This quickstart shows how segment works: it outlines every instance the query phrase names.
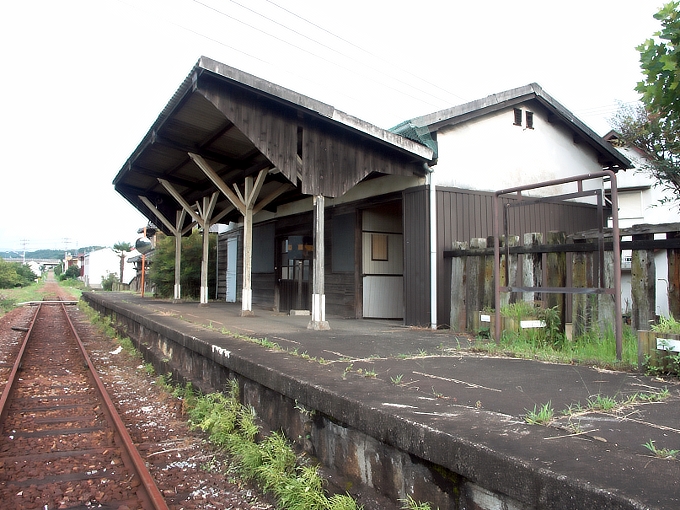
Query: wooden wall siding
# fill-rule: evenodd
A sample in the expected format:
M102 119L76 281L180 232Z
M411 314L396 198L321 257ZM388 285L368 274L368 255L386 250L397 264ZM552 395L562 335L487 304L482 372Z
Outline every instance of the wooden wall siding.
M493 235L493 193L472 191L453 188L437 188L437 251L438 255L437 286L437 310L438 322L444 326L449 319L451 308L451 262L443 258L443 251L451 249L454 242L468 242L474 238L485 238ZM597 209L592 205L571 203L563 204L540 203L521 207L510 207L508 216L509 234L523 239L524 233L539 232L546 236L549 231L563 231L569 234L598 227Z
M326 312L328 316L337 316L345 318L356 318L355 309L355 282L353 273L334 273L326 272L325 277Z
M306 118L303 125L302 180L302 194L322 194L328 197L340 197L373 172L407 176L415 174L423 175L422 163L413 162L406 156L400 155L386 149L378 143L370 142L364 138L344 130L340 130L329 124Z
M401 201L393 203L386 204L368 209L364 209L362 216L362 230L369 232L402 233L403 228L402 219L402 210Z
M404 278L404 321L406 325L421 325L426 326L431 323L430 310L430 271L429 248L429 201L428 190L424 187L405 190L403 194Z
M333 216L337 210L326 208L326 217L325 239L326 245L325 256L326 272L325 277L326 311L328 315L356 318L355 301L356 288L354 271L333 273L331 268ZM252 277L253 295L253 304L265 308L273 308L277 306L276 297L276 282L278 277L277 273L253 273ZM292 235L311 235L311 213L303 213L297 215L278 219L275 224L275 236L276 240L274 249L280 249L278 242L280 237ZM224 300L226 296L225 274L226 270L226 243L227 235L222 235L220 239L219 271L220 281L218 299ZM242 252L242 228L229 236L238 235L237 302L241 299L243 271ZM348 208L338 208L337 212L347 214Z
M369 232L362 232L362 244L363 248L362 265L363 275L403 275L404 262L403 251L403 235L394 233L386 234L387 238L387 260L372 260L372 236L377 233Z
M279 103L249 92L236 86L227 86L224 82L203 79L199 81L199 92L211 102L230 121L244 134L249 138L252 142L283 175L294 185L297 181L297 135L298 123L296 111L290 108L285 108Z
M252 296L253 304L259 307L272 310L276 304L274 300L276 276L274 273L253 273L251 282L253 294Z
M356 209L343 207L338 209L332 208L326 208L325 215L325 280L326 312L327 316L337 316L347 318L356 318L355 306L356 291L354 270L333 272L333 233L335 216L345 216L345 223L347 215L355 217ZM351 255L345 252L345 256L351 257L351 267L354 268L354 251Z

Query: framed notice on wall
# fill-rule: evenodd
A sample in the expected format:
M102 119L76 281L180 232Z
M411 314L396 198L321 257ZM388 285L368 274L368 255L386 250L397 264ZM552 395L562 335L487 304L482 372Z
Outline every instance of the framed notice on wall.
M371 236L371 257L373 261L388 261L388 234L382 234L372 233Z

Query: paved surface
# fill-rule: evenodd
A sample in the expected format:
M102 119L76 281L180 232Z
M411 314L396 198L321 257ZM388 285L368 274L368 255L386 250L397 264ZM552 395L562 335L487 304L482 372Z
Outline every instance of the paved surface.
M436 414L442 427L462 430L460 434L489 448L513 448L513 442L504 443L494 435L494 426L481 426L487 423L512 424L513 432L531 437L531 443L520 442L507 455L568 476L581 472L593 486L612 491L619 490L628 497L640 501L640 508L680 508L680 461L657 459L643 444L651 440L659 448L680 450L680 385L675 381L663 381L638 374L607 371L580 366L552 364L528 360L479 356L470 351L468 339L448 331L405 327L396 321L329 318L331 331L308 331L309 316L291 316L255 309L255 317L239 317L240 305L217 303L201 306L196 303L177 303L140 297L136 295L110 293L111 299L142 310L158 319L172 317L231 336L238 335L268 339L302 359L311 358L328 370L337 371L337 381L352 381L346 386L353 398L375 399L374 405L398 414L409 407L409 417ZM659 402L639 402L634 405L618 406L611 412L587 410L589 401L614 399L620 403L634 395L668 390L668 396ZM548 403L555 409L555 419L550 427L524 424L525 413ZM483 430L470 431L477 427L464 419L456 426L456 416L473 417ZM582 409L568 416L561 413L570 408L575 411ZM504 435L502 426L498 435Z

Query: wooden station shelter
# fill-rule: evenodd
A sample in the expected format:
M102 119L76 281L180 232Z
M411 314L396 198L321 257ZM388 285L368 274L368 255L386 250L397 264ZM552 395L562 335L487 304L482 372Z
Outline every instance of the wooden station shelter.
M326 306L335 314L354 317L381 316L407 319L410 310L430 310L427 180L435 156L431 148L362 121L309 98L202 56L114 179L115 190L167 234L176 236L179 255L180 238L196 226L203 229L204 239L201 303L208 303L207 272L208 249L207 232L214 223L237 224L240 242L239 291L243 315L253 314L253 303L284 311L296 307L290 295L304 283L311 290L303 306L311 309L310 329L327 329ZM180 299L179 256L176 262L175 299ZM327 299L326 282L333 288Z

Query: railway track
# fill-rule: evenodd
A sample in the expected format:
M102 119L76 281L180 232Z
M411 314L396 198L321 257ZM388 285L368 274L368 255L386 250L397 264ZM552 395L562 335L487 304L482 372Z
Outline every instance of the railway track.
M39 304L18 352L0 399L0 508L49 510L63 508L123 508L168 509L167 505L132 442L86 352L63 303Z

